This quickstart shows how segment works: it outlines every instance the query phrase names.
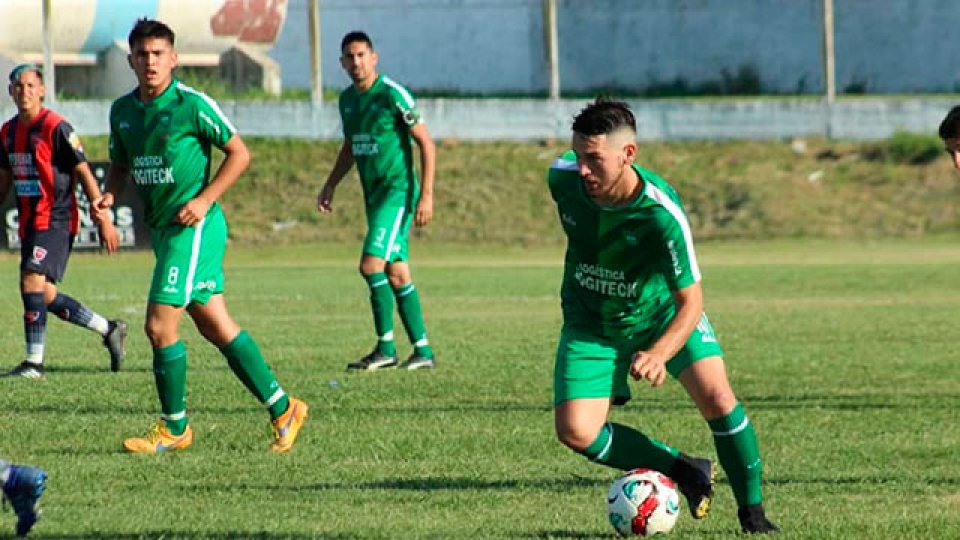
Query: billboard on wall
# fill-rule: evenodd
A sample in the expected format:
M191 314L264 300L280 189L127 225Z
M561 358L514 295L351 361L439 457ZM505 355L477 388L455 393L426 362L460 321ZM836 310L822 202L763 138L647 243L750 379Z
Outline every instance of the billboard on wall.
M120 245L121 249L150 248L149 230L144 220L142 204L134 186L130 184L115 204L112 213L114 222L120 237ZM80 229L74 244L74 249L79 250L99 249L100 243L99 232L91 217L89 209L89 202L78 182L76 189L79 214ZM20 250L20 239L18 233L18 214L15 197L11 196L0 205L0 211L3 215L5 232L4 236L6 247L11 250ZM90 162L91 169L103 188L105 182L108 162Z

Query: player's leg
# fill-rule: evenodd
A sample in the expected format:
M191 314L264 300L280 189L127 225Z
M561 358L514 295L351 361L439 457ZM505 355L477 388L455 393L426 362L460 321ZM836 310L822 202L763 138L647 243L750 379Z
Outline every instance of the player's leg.
M778 528L766 519L762 505L762 463L756 433L742 406L737 400L728 380L724 363L721 356L711 356L696 361L684 369L678 378L710 426L720 462L726 473L739 508L738 515L744 532L775 532Z
M192 442L193 436L186 410L187 349L179 334L179 324L186 306L192 299L193 285L192 280L201 251L198 228L177 228L159 229L151 232L151 242L156 258L150 288L144 329L153 351L153 370L162 413L161 418L144 436L126 439L122 445L130 452L153 453L187 448Z
M202 336L220 349L232 371L244 385L268 411L275 431L275 439L270 448L275 452L286 452L293 446L299 431L309 413L306 402L288 396L272 372L255 340L234 321L227 310L223 294L217 293L205 298L205 303L194 302L187 309Z
M365 252L362 257L358 269L369 289L369 298L377 340L376 344L371 352L357 361L347 365L347 369L372 371L380 369L391 368L397 366L397 354L394 338L394 323L393 318L394 298L386 272L386 262L383 258ZM369 242L365 242L365 248Z
M47 277L37 272L29 270L21 270L20 281L20 290L23 309L23 321L25 348L24 360L10 372L10 375L33 379L43 378L44 373L44 355L47 318L47 308L44 299L44 287Z
M20 284L21 297L24 311L25 360L10 373L27 378L41 378L44 373L43 361L47 318L47 304L50 299L46 297L48 283L54 284L61 280L64 274L72 240L67 230L32 231L24 236L21 243Z
M681 455L679 451L631 427L607 421L610 403L623 404L631 398L627 380L629 364L621 351L610 342L565 330L561 334L556 357L554 377L555 430L558 440L568 447L593 461L618 469L649 468L670 474Z
M386 272L387 262L393 257L397 236L400 232L405 214L404 207L386 206L368 206L366 210L367 222L367 232L363 242L359 271L370 291L370 302L377 339L376 345L370 353L359 360L348 364L347 369L372 371L380 369L397 367L397 355L394 338L394 295Z
M107 349L110 356L110 363L111 371L115 372L120 370L124 356L124 345L127 334L127 323L121 319L109 320L67 294L58 291L55 285L51 283L47 283L45 298L47 302L47 310L63 320L75 325L95 332L101 336L103 344Z
M45 489L47 476L46 472L38 468L13 464L0 459L0 486L2 490L3 497L9 501L17 516L16 532L17 536L24 536L28 533L39 518L38 501Z
M159 453L164 451L185 449L193 443L193 431L189 424L186 407L186 388L187 354L186 346L178 335L179 322L184 311L183 307L160 303L152 301L148 304L145 323L145 331L153 351L153 369L156 387L161 406L161 419L145 435L124 440L123 445L127 451L138 453Z
M387 272L397 303L398 311L408 337L414 349L412 355L400 366L404 369L411 370L436 368L435 356L428 339L418 292L412 280L409 265L401 259L388 264Z

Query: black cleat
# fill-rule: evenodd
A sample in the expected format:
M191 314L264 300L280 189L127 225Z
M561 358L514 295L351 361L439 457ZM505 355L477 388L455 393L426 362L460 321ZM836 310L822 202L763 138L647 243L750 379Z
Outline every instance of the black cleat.
M108 349L110 356L110 368L112 372L118 372L122 367L125 353L124 348L125 341L127 334L127 323L120 319L109 321L109 328L108 332L103 338L103 345Z
M708 515L714 494L713 486L717 475L717 466L708 459L692 457L682 454L677 459L668 476L675 480L680 491L686 499L689 510L694 519L703 519Z
M436 368L436 358L418 355L414 352L406 361L400 365L400 369L409 370L428 369L432 369Z
M761 504L749 505L739 508L738 512L738 516L743 533L748 534L774 534L780 532L780 528L766 518L765 513Z
M38 502L44 490L47 476L44 470L32 467L11 465L9 480L2 487L2 492L5 499L10 502L17 517L16 536L26 536L39 518Z
M24 361L8 372L6 376L13 377L20 377L30 379L43 379L45 370L43 364L37 364L25 361Z
M359 360L348 364L347 371L374 371L384 369L395 368L398 364L398 360L397 356L388 356L381 353L376 349Z

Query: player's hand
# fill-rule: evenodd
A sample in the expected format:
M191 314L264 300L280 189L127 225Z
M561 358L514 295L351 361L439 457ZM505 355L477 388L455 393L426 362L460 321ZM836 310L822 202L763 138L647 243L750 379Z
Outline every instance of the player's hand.
M427 225L431 220L433 216L433 199L432 195L421 195L420 199L417 205L415 213L415 222L416 226L421 227Z
M113 207L115 201L112 193L107 192L102 194L99 198L93 200L90 204L90 208L92 212L92 218L98 225L103 222L107 221L112 223L112 218L109 209Z
M334 188L327 184L326 183L318 194L317 203L317 209L322 213L328 213L332 212L332 202L334 194Z
M175 222L185 226L195 226L205 217L211 203L200 197L197 197L184 204L174 218Z
M665 382L667 372L665 366L667 359L657 354L650 353L646 351L639 351L633 355L630 370L630 375L636 380L647 379L653 387L659 386Z
M101 244L106 250L108 254L113 254L118 250L120 241L118 232L109 218L99 222L98 225L99 233Z

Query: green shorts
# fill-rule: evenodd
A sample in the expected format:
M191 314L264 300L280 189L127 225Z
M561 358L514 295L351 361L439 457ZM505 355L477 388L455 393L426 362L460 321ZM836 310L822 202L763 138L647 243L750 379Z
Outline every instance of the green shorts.
M362 246L363 253L369 255L383 259L388 262L408 260L408 235L414 212L406 206L392 205L385 205L367 208L367 233Z
M222 263L225 253L228 229L224 215L217 204L207 214L200 224L194 227L172 226L151 231L152 244L156 259L149 295L150 303L178 306L186 306L194 302L206 304L212 295L222 293L224 277Z
M672 318L668 319L652 330L621 341L602 338L566 327L562 329L557 351L554 372L554 405L573 399L610 397L617 406L626 403L631 397L628 381L631 362L633 354L650 346L663 332ZM705 313L685 344L675 356L667 362L666 367L671 376L675 378L690 365L704 358L723 355L722 350Z

